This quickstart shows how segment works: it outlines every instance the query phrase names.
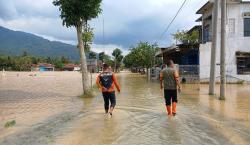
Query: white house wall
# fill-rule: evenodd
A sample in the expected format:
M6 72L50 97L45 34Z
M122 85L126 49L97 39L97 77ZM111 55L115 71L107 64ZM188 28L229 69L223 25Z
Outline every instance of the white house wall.
M229 27L227 24L227 31L226 58L226 73L228 76L232 76L237 78L240 79L250 81L250 75L237 75L236 58L236 54L235 56L236 51L250 52L250 37L244 37L244 24L243 13L246 12L250 12L250 4L248 3L241 4L243 3L239 4L228 4L227 15L227 19L235 19L235 33L233 34L229 34ZM200 77L201 81L207 81L209 78L210 74L211 42L208 42L208 43L200 45ZM220 65L219 67L220 61L220 31L218 31L218 36L217 43L218 41L216 60L216 77L218 78L219 77ZM218 30L220 30L220 16L218 19ZM228 79L228 81L237 81L234 79Z

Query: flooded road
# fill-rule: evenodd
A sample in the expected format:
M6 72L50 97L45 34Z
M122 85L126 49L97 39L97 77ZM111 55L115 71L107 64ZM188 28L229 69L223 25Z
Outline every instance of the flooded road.
M121 87L121 94L117 94L117 106L111 119L104 116L103 102L101 94L96 91L96 96L93 98L75 99L80 102L69 105L71 109L58 110L59 113L37 124L28 127L22 131L11 134L2 139L2 144L44 144L67 145L164 145L168 144L175 145L241 145L246 145L250 144L250 113L249 115L250 107L250 85L227 85L227 97L225 101L219 101L216 96L207 96L208 85L201 85L197 84L191 85L182 85L183 91L179 96L179 103L177 107L177 117L167 117L165 109L163 95L159 88L159 82L148 82L146 78L138 74L120 73L118 77ZM64 98L71 95L67 94Z

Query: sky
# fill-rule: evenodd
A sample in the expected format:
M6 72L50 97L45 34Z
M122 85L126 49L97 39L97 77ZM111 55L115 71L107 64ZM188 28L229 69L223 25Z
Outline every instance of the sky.
M129 49L141 41L143 42L156 43L161 47L166 47L170 45L174 42L171 35L172 34L179 30L187 30L198 24L194 21L200 16L195 14L198 9L209 0L188 0L183 8L170 28L160 40L161 35L176 13L184 0L102 0L102 13L98 17L90 22L91 26L94 30L95 37L92 46L92 50L98 52L104 51L109 54L116 48L121 48L124 52L124 54L128 53ZM62 25L62 21L59 17L60 13L57 6L56 8L52 3L53 0L41 0L37 1L31 0L0 0L0 25L13 30L23 31L37 35L53 41L60 41L71 44L77 44L75 27L67 28Z

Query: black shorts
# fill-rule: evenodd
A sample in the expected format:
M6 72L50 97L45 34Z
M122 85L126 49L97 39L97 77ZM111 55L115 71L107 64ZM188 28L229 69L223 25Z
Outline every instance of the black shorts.
M169 90L165 89L164 91L165 103L167 106L171 105L172 102L176 102L177 103L178 102L177 97L177 90Z
M110 108L108 107L113 107L114 108L116 104L116 101L115 92L103 92L102 95L103 93L104 105L105 110L108 110Z

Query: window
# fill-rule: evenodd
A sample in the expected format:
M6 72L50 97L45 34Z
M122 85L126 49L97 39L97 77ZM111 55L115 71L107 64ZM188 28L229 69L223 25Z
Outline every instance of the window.
M250 52L238 52L236 53L237 67L237 74L242 75L250 75Z
M235 34L235 19L234 18L230 18L229 21L229 34Z
M208 24L206 27L205 25L203 32L204 30L203 35L203 43L210 42L211 40L210 26Z
M246 37L250 37L250 18L244 18L244 36Z

